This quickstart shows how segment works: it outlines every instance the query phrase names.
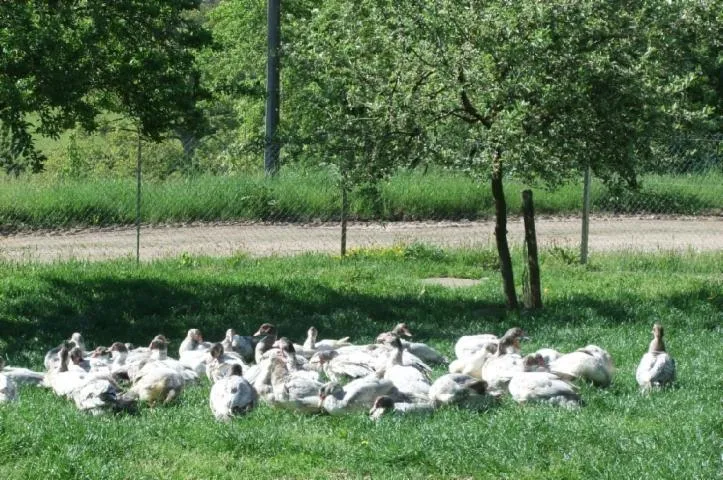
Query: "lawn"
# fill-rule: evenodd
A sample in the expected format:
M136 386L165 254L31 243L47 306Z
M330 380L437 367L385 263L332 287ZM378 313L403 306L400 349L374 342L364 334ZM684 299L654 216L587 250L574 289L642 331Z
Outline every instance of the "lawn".
M375 425L362 414L343 417L304 416L262 407L228 424L215 423L208 406L208 383L186 389L177 405L143 409L135 416L90 417L77 411L73 405L42 389L24 388L18 403L0 406L0 479L62 478L513 478L708 479L721 474L720 388L723 332L723 253L598 254L587 267L568 263L559 251L541 252L545 310L512 314L504 311L494 253L483 250L445 251L419 245L385 250L357 251L345 259L320 255L257 259L242 257L219 259L183 257L135 267L132 262L5 265L0 269L0 351L12 364L40 368L45 350L76 330L83 332L89 346L121 340L142 344L161 331L171 338L173 351L189 327L200 327L208 338L219 339L228 326L251 334L261 322L271 321L293 340L301 340L309 324L319 327L321 337L350 336L357 342L367 342L400 320L409 323L418 341L425 341L451 356L455 339L466 333L501 332L513 325L523 326L532 339L523 345L523 353L547 345L567 352L592 342L609 350L618 369L611 388L580 387L586 406L575 412L544 406L520 406L505 398L501 405L481 414L455 409L440 410L430 415L385 418ZM650 395L640 395L633 373L650 340L650 327L656 320L665 326L667 348L678 362L678 386ZM485 279L476 287L453 289L420 284L419 280L434 275ZM522 252L515 252L518 279Z
M269 179L259 175L212 176L204 175L159 180L147 179L143 182L141 216L143 223L158 224L173 222L254 220L302 222L340 220L340 192L332 175L319 169L311 171L287 168L277 178ZM17 178L0 178L0 230L86 226L128 225L136 221L136 181L132 178L55 179L42 176ZM450 220L491 218L494 214L494 203L488 183L448 171L434 171L425 175L419 172L401 172L381 184L381 202L371 201L370 196L353 193L350 197L350 218L358 220ZM636 192L611 192L596 180L592 183L592 207L594 213L716 214L723 211L723 175L715 171L693 175L648 175L641 178L642 188ZM582 179L551 191L535 187L535 209L539 214L578 215L582 207ZM521 191L529 186L509 180L505 185L509 214L521 214Z

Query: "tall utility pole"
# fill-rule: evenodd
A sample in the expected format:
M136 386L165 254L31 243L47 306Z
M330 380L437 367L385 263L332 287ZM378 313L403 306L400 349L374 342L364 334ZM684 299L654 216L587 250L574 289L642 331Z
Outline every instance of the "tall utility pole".
M265 174L270 177L278 172L280 147L277 137L277 128L279 121L279 110L280 96L279 92L280 76L279 54L280 50L280 0L267 0L267 40L268 44L267 59L267 80L266 84L267 90L265 124L265 145L264 164Z

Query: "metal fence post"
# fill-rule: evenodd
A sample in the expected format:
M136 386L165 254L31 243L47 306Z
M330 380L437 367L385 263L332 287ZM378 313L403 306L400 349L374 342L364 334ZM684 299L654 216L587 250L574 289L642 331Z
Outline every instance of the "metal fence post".
M268 43L267 58L266 108L265 123L265 144L264 167L266 176L273 176L278 172L279 150L277 137L277 128L279 121L279 110L280 96L279 92L280 74L279 58L280 44L280 0L267 0L267 39Z
M140 238L141 216L141 170L142 148L142 137L139 125L137 135L137 154L136 177L137 182L136 197L136 217L135 221L136 227L136 263L140 264Z
M590 203L590 199L591 169L589 165L585 169L584 177L583 196L582 227L582 234L581 243L580 260L581 264L586 264L588 259L588 247L589 225Z

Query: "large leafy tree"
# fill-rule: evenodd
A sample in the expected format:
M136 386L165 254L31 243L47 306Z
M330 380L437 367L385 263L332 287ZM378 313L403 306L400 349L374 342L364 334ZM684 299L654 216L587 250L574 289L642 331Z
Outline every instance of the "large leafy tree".
M449 135L438 137L450 163L490 180L496 204L496 237L508 305L516 308L517 302L506 234L506 210L502 179L510 175L555 186L588 165L604 180L637 186L636 163L650 157L654 140L680 123L680 119L699 116L685 96L691 73L668 58L668 49L683 32L680 22L675 21L684 2L603 2L599 1L565 2L450 0L420 0L403 4L398 13L409 38L413 38L403 56L411 62L415 60L429 69L427 84L433 86L427 104L416 107L418 115L437 118L446 123Z
M56 136L62 131L79 123L86 129L92 130L101 111L117 112L132 118L144 136L158 141L168 131L175 131L180 138L204 129L203 118L196 107L196 102L205 95L198 82L194 64L194 52L210 42L210 35L190 13L198 9L201 0L71 0L60 2L27 0L0 4L0 124L5 142L1 162L7 171L20 171L28 167L36 171L41 169L43 158L34 148L33 133Z

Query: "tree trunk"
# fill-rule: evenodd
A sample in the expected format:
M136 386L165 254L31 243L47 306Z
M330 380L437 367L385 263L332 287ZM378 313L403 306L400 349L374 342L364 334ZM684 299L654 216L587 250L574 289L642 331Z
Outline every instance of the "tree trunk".
M529 275L529 288L530 296L528 308L537 309L542 308L542 304L540 280L540 275L534 217L534 208L532 190L524 190L522 193L525 239L527 250L527 263Z
M502 169L499 157L499 152L495 152L493 160L493 165L491 181L492 192L495 203L495 213L496 219L495 232L496 244L499 257L505 295L508 309L518 309L518 303L515 288L513 271L510 253L506 235L507 235L507 219L506 204L503 187L502 176Z

